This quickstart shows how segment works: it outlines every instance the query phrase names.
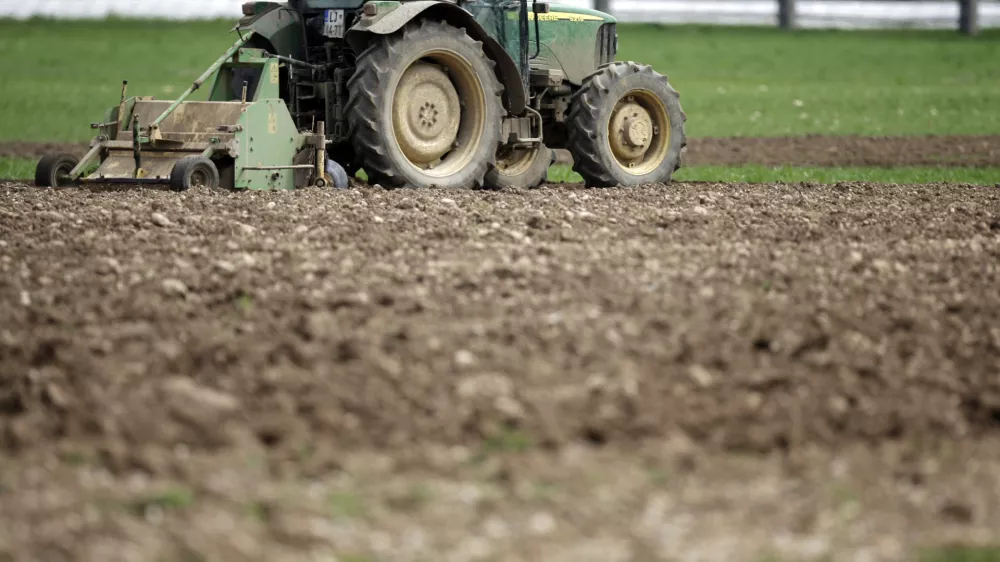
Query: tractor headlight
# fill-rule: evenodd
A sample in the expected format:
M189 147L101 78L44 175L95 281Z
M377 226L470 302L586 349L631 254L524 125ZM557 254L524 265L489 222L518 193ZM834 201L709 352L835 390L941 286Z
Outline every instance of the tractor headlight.
M242 5L242 13L246 16L250 17L256 15L256 2L247 2Z

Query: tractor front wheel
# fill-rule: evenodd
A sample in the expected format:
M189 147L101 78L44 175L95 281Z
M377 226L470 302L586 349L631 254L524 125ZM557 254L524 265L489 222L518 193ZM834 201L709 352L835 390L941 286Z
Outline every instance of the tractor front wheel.
M214 189L220 187L220 176L219 169L210 159L200 156L188 156L177 162L172 171L170 179L170 189L177 192L187 191L192 188L205 188Z
M588 78L572 98L569 119L567 147L574 157L574 170L581 175L589 186L610 187L619 185L630 186L648 183L669 183L674 172L680 167L682 151L686 144L684 125L686 117L681 107L678 94L670 85L666 77L654 71L651 66L627 62L616 62L602 67Z
M73 180L69 177L69 173L78 165L79 159L69 154L50 154L44 156L38 163L36 167L35 180L35 185L39 187L50 188L64 187L73 185Z
M495 160L503 111L501 98L502 88L493 71L493 62L484 55L481 42L475 41L462 30L439 21L421 20L408 24L401 32L377 38L357 59L357 70L350 80L348 113L351 139L371 183L380 183L388 187L416 187L465 188L482 186L487 169Z

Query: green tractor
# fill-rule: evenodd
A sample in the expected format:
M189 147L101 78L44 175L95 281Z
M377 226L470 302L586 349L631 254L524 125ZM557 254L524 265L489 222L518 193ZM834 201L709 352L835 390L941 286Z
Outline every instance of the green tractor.
M179 191L197 185L223 185L231 188L280 189L337 183L330 170L365 171L370 181L387 187L494 188L531 188L543 183L557 147L570 150L576 170L591 187L670 182L686 143L683 113L676 90L648 65L615 61L618 41L615 18L597 11L532 0L403 0L291 0L287 3L249 2L236 29L241 39L175 103L126 97L93 127L102 129L84 162L54 155L40 162L36 180L40 185L109 180L169 183ZM212 75L216 76L209 102L187 102L186 98ZM99 159L99 168L85 178L82 171Z

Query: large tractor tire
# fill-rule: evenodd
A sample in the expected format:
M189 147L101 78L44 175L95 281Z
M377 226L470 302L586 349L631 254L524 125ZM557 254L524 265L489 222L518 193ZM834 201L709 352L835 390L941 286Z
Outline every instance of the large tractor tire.
M548 170L555 158L553 151L540 142L537 146L526 148L513 148L506 145L500 147L497 154L496 163L487 173L485 179L485 186L491 189L502 189L506 188L529 189L537 187L547 179Z
M627 62L616 62L602 67L588 78L572 98L568 127L568 148L574 159L574 170L583 177L587 185L601 187L630 186L648 183L669 183L674 172L680 168L682 151L686 145L684 126L686 116L681 107L678 94L670 85L666 77L654 71L651 66Z
M499 142L501 121L504 113L501 100L502 88L493 71L493 62L484 54L481 43L473 40L461 29L437 21L421 20L408 24L401 32L377 38L356 60L357 70L349 82L348 114L351 138L370 182L390 187L425 187L458 188L482 187L486 171L494 163Z

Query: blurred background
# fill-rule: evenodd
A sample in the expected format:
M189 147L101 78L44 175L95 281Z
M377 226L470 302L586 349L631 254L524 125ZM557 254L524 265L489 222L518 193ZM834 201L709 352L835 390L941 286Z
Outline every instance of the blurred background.
M892 27L953 28L959 25L961 4L978 5L979 25L983 27L1000 27L1000 0L979 0L973 3L957 0L644 0L563 0L562 3L596 8L614 14L622 22L641 22L758 25L778 25L780 4L794 5L795 17L794 25L807 28L869 28ZM38 16L74 18L116 16L176 18L180 19L238 17L243 0L174 0L167 2L156 0L97 0L86 2L75 0L37 0L30 2L15 0L0 0L0 17L24 18Z

